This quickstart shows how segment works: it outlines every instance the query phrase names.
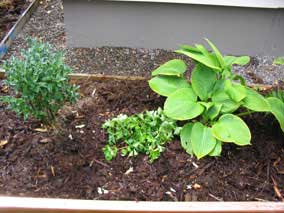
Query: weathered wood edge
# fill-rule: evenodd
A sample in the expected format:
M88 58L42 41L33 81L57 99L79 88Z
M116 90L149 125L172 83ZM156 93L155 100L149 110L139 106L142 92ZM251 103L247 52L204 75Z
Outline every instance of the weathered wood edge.
M41 0L33 0L30 4L28 8L23 12L17 21L14 25L9 31L3 39L0 44L0 59L2 59L7 52L13 41L21 30L27 21L28 21L32 14L38 6L40 1Z
M113 213L124 212L147 213L152 212L156 213L158 212L171 213L175 212L186 213L198 212L199 213L208 213L225 212L234 213L253 212L257 213L262 212L277 213L284 212L284 202L147 202L125 201L116 201L84 200L62 199L41 198L11 197L0 197L0 212L11 213L21 212L28 213L40 212L45 213L54 212L52 213L78 212L76 213L87 212Z
M254 8L275 9L279 9L284 8L284 3L280 1L270 0L261 0L255 1L249 0L230 0L232 1L220 0L215 1L209 0L159 0L106 0L104 1L133 2L138 2L163 3L167 3L172 4L170 3L179 4L190 4L194 5L215 6L235 7Z
M69 74L70 79L73 80L80 80L84 79L89 80L103 80L107 81L112 80L120 80L139 81L146 81L150 79L150 78L143 77L137 76L126 76L110 75L94 74L76 73L71 73L73 74ZM272 89L273 87L272 85L258 84L249 84L248 86L252 88L255 88L261 91L264 91ZM0 79L4 79L5 77L5 72L4 70L0 68Z
M127 76L111 75L95 74L77 73L72 73L70 74L69 75L70 79L73 80L89 79L90 80L104 80L108 81L113 80L119 80L140 81L144 81L149 80L149 78L138 76Z

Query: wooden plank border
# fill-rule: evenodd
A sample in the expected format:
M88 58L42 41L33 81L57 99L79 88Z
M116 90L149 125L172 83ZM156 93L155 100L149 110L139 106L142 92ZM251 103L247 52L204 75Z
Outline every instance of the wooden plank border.
M2 59L7 52L13 41L21 30L26 22L28 21L32 14L38 6L40 1L41 0L33 0L32 3L30 3L29 7L23 12L17 21L14 25L9 31L3 39L0 44L0 59Z
M127 76L109 75L96 74L78 73L73 73L69 74L70 79L75 81L78 80L100 80L109 81L113 80L140 81L146 81L150 79L150 78L143 77L137 76ZM260 84L249 84L248 86L252 88L255 88L261 91L265 91L273 89L273 87L272 85ZM6 78L4 70L0 68L0 79L4 79Z
M107 1L113 1L134 2L144 2L161 3L165 3L192 4L210 6L217 6L236 7L254 8L277 9L284 8L284 2L280 0L229 0L231 1L223 0L173 0L104 0Z
M200 213L215 213L219 212L222 213L226 212L231 213L238 213L251 212L258 213L262 212L269 213L284 213L284 202L147 202L125 201L104 201L84 200L62 199L41 198L11 197L0 197L0 213L33 213L37 212L46 213L84 213L120 213L124 212L129 213L131 212L136 213L172 213L176 212L181 213L191 213L195 212Z
M0 68L0 80L5 79L5 71Z

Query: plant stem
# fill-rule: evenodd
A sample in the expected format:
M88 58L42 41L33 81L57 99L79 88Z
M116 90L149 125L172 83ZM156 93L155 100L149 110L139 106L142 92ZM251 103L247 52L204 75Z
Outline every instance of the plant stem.
M118 150L121 150L128 147L129 146L126 146L118 148Z
M249 115L255 112L251 111L246 111L248 112L244 112L237 114L235 115L237 116L242 116Z

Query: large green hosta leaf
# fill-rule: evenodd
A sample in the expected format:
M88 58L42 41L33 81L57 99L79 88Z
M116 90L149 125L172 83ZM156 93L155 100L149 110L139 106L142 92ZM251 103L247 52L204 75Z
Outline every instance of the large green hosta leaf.
M246 90L246 96L244 100L243 101L243 106L251 110L259 112L266 112L270 111L270 107L268 101L260 94L252 89L248 88Z
M224 88L226 92L230 97L233 101L238 102L239 102L245 98L246 96L246 87L242 85L237 83L233 83L229 80L227 80L226 79Z
M284 132L284 103L279 99L274 97L271 97L267 98L268 103L269 103L272 114L275 116L278 121L283 132Z
M192 87L195 92L200 98L201 100L206 101L210 96L214 87L216 80L217 82L217 77L216 73L209 68L208 67L197 64L193 70L191 77L191 79Z
M223 91L224 89L225 83L225 79L218 79L215 84L212 92L214 93L219 91Z
M191 137L191 141L193 152L197 157L199 159L207 155L213 150L216 145L216 140L213 136L211 129L211 128L208 127L199 122L195 122L192 128Z
M193 153L191 141L191 135L192 131L193 123L188 123L184 125L180 133L181 145L185 150L188 154L193 155Z
M178 53L183 54L202 64L215 70L219 71L222 69L218 66L218 62L212 57L208 57L199 52L192 51L181 49L182 50L177 50L174 52Z
M156 76L149 81L149 85L152 90L157 93L163 96L168 96L172 93L181 88L191 88L191 87L187 81L183 78L175 76Z
M218 49L209 39L205 39L210 46L214 52L219 63L221 68L224 68L225 66L225 62L223 57L221 53Z
M152 76L161 75L179 76L178 77L182 76L185 71L186 71L187 67L184 61L179 59L174 59L167 62L156 69L152 72Z
M250 58L247 56L242 56L238 57L234 56L224 56L224 59L226 66L230 66L234 64L235 64L243 66L247 64L248 62L249 64Z
M190 52L194 52L201 53L201 51L197 48L192 46L186 45L180 45L181 50L189 51Z
M209 58L211 61L216 62L217 66L218 64L218 60L214 54L208 52L208 51L204 46L200 44L197 44L195 45L198 50L207 58Z
M208 119L212 120L218 116L222 108L222 104L214 103L212 106L207 109L203 115Z
M197 97L191 88L182 88L169 95L164 105L164 110L166 115L171 118L177 120L186 120L194 118L201 114L204 110L204 107L200 104L195 101L197 101Z
M215 156L220 156L222 151L222 142L218 140L216 140L216 144L214 148L209 154L209 156L215 157L213 156L217 157Z
M223 142L231 142L241 146L250 144L251 136L250 131L248 127L242 119L232 114L226 114L221 116L217 122L212 126L212 130L214 137Z
M225 113L229 113L233 112L239 108L240 107L240 103L238 103L232 100L228 94L223 90L224 91L220 90L216 92L215 92L212 97L212 101L217 104L222 105L220 112L224 114Z

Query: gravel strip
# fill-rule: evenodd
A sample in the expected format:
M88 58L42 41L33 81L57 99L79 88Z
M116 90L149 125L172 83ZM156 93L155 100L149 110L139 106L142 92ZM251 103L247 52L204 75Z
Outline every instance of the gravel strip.
M175 54L169 51L159 49L153 50L143 49L103 47L99 48L70 48L66 47L66 37L64 27L64 18L62 0L43 0L37 10L26 25L13 44L4 59L8 59L12 55L19 55L20 50L26 46L25 39L30 36L37 37L46 42L52 43L57 50L66 50L66 63L70 65L75 71L73 72L124 75L149 76L151 70L170 59L177 58L186 59L189 64L190 62L186 57ZM283 84L284 78L284 66L272 65L274 57L261 57L257 56L252 58L251 63L245 67L234 67L234 72L235 72L245 77L249 83L279 84L279 83Z

